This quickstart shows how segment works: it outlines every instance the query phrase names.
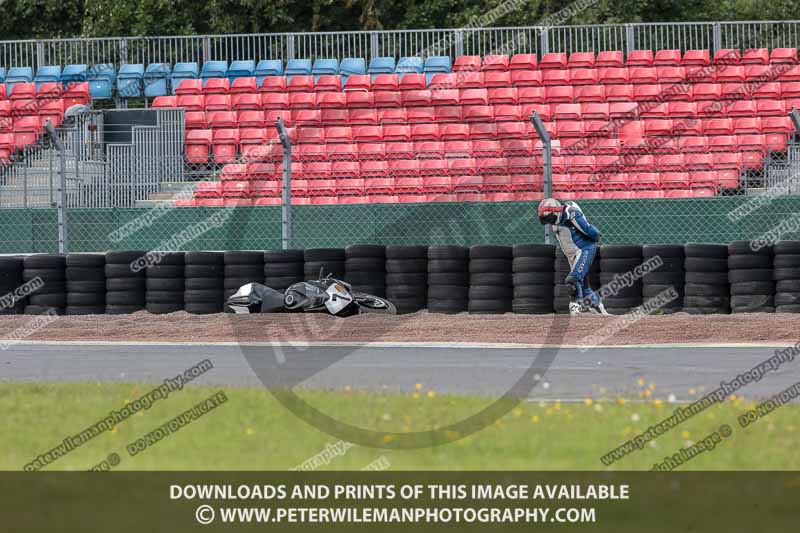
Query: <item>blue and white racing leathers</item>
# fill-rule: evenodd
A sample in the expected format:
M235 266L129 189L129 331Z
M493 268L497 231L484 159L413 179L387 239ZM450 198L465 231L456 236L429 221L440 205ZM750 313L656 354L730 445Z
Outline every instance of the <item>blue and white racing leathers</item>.
M581 209L575 202L565 201L562 212L558 225L551 225L552 230L557 239L562 250L570 263L571 270L570 275L577 280L577 302L583 302L585 297L592 303L597 305L600 301L600 297L590 288L588 274L597 249L597 242L600 238L601 234L599 230L587 221Z

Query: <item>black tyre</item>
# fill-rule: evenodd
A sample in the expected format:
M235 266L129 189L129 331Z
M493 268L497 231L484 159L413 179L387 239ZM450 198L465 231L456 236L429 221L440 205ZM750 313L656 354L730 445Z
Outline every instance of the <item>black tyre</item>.
M264 285L277 290L283 290L296 283L304 281L304 276L299 276L270 277L264 278Z
M774 295L774 301L775 305L783 306L786 305L800 305L800 292L782 292Z
M650 273L644 274L642 278L644 284L683 284L685 280L685 272L654 272Z
M106 290L106 280L100 281L71 281L67 280L65 289L69 293L100 293L105 294Z
M65 281L65 269L55 269L47 268L33 269L25 268L22 273L22 277L24 281L29 281L40 277L43 281Z
M776 305L775 311L779 313L800 313L800 305Z
M783 254L774 256L773 261L772 267L777 268L800 268L800 254Z
M758 295L741 295L731 296L730 301L731 308L747 308L770 307L774 307L775 303L775 297L771 295L765 295L762 294Z
M684 267L687 272L728 272L728 259L701 258L693 257L687 257L684 263Z
M112 264L117 265L128 265L146 254L148 252L141 250L132 250L128 251L110 251L105 253L106 265Z
M357 258L375 258L385 260L386 252L386 247L382 245L349 245L344 250L346 259Z
M432 273L428 274L428 286L449 285L456 285L467 286L469 283L469 275L465 272L459 272L455 273L451 272L447 272L443 273Z
M631 308L636 307L642 304L642 297L607 297L603 298L603 302L606 307L619 308Z
M222 291L224 287L223 280L216 278L186 278L183 286L185 290L217 290ZM164 290L163 287L168 287L167 285L163 285L161 289L155 289L158 290ZM173 287L166 290L175 290L173 284Z
M685 307L711 307L716 308L725 307L729 307L731 298L723 296L693 296L687 294L684 299L684 303Z
M775 292L800 292L800 279L793 279L791 280L787 280L777 281L775 285Z
M47 306L35 305L26 305L24 309L24 315L39 315L48 314L63 315L64 313L63 308Z
M554 312L554 309L552 303L543 303L534 299L520 298L515 298L512 302L512 312L518 314L550 314Z
M468 303L467 299L430 299L429 297L427 308L430 313L453 314L467 311Z
M346 281L352 284L383 286L385 285L385 274L382 272L352 272L348 271L346 277Z
M365 257L361 258L357 257L347 259L345 263L345 268L346 272L385 272L385 259L381 257L380 258L374 257Z
M66 256L57 254L37 254L26 256L23 260L23 265L25 269L64 269L66 265Z
M67 254L65 260L65 265L68 269L73 267L82 268L96 268L103 269L106 263L105 255L101 254L79 253L74 254Z
M769 269L773 268L773 259L771 256L759 255L730 255L727 262L729 270L746 269Z
M105 269L105 274L106 278L137 278L145 276L145 270L132 270L130 263L126 264L119 264L115 263L113 264L106 264Z
M512 273L512 263L511 259L471 259L469 262L469 273Z
M728 251L729 255L756 255L769 256L773 255L773 246L766 246L757 250L752 249L753 241L745 240L741 240L739 241L734 241L728 245Z
M512 311L512 304L511 299L487 299L483 300L479 299L470 299L468 303L468 312L472 314L497 314L508 313Z
M304 250L304 260L306 263L313 262L344 262L346 258L344 249L338 248L313 248Z
M651 298L659 295L665 291L673 291L681 297L685 294L684 285L644 285L642 288L642 295L643 299Z
M258 251L227 251L223 253L224 263L226 266L231 265L257 265L263 268L264 258L264 252Z
M179 304L182 306L184 302L184 291L148 291L145 296L145 303L171 304Z
M729 290L727 285L715 285L699 284L687 283L684 288L684 292L686 296L713 297L719 297L728 296Z
M146 280L143 278L107 278L105 283L107 291L127 291L144 292L146 288Z
M732 270L728 272L729 283L751 282L760 281L771 281L773 278L773 269L748 269L746 270Z
M613 258L609 259L604 259L600 261L600 266L601 272L622 273L631 271L642 264L642 260L638 258L628 259L616 259Z
M519 257L512 260L512 271L515 273L542 272L553 272L555 264L552 257Z
M157 259L154 266L184 266L185 262L185 252L152 252Z
M795 280L800 279L800 268L775 268L773 272L773 279L776 281L791 280Z
M539 257L546 258L554 258L556 254L556 249L555 245L549 244L519 244L512 247L512 254L514 258L528 257L529 258Z
M601 247L601 255L603 260L608 259L642 258L642 246L634 245L605 245Z
M795 240L793 241L780 241L776 243L773 248L773 251L776 256L780 254L796 254L800 255L800 241Z
M126 314L131 314L140 311L144 311L144 302L140 305L133 305L115 304L111 305L107 304L105 308L105 314L113 315Z
M164 314L183 311L184 309L184 304L156 303L146 303L145 310L153 314Z
M510 301L513 295L513 290L511 287L491 286L471 286L468 293L470 301L475 300L508 300Z
M730 286L730 295L771 295L775 293L775 284L771 281L756 281L752 282L748 282L732 283Z
M146 270L146 276L149 278L160 278L183 279L185 276L185 267L182 265L160 265L149 266Z
M106 306L124 306L128 305L135 306L143 306L145 302L145 295L143 292L123 291L108 291L106 294Z
M685 280L687 284L701 284L722 285L726 285L729 283L728 278L728 272L686 272L685 274Z
M554 294L553 285L524 285L522 286L514 286L512 294L515 299L523 298L524 299L529 298L552 301Z
M697 315L718 314L730 314L730 308L726 306L727 307L702 307L696 306L692 307L688 306L684 306L683 311L689 314Z
M716 258L719 259L727 259L728 255L728 247L725 245L697 243L687 243L684 248L686 258L687 257Z
M431 259L428 263L428 272L432 274L435 273L467 273L469 270L469 261L461 259Z
M387 286L402 285L418 285L427 286L428 282L428 276L427 272L421 272L419 273L387 273L385 277L385 283Z
M658 245L648 244L642 246L642 256L645 258L649 258L658 256L665 259L670 258L683 258L685 254L683 245Z
M553 285L556 278L555 272L526 272L524 273L514 273L512 276L513 286L535 285Z
M508 273L474 273L470 275L470 285L481 285L502 286L513 287L513 281L512 274Z
M302 277L304 269L304 263L266 263L263 268L264 277L300 276Z
M66 304L66 294L63 292L59 293L34 293L29 296L28 299L29 304L33 305L57 307L64 307Z
M66 306L105 306L105 293L67 293L66 298Z
M323 276L330 274L335 278L344 278L346 271L345 262L325 261L327 262L306 262L304 266L304 276L308 279L317 279L320 275L321 271Z
M190 251L185 253L184 260L185 265L189 265L198 266L202 265L209 266L224 266L224 254L221 252Z
M207 314L215 314L223 312L223 306L221 302L217 303L205 303L195 302L191 303L187 302L184 307L185 311L191 314L196 314L200 315Z
M390 245L386 247L385 255L387 260L394 259L428 259L428 246L412 246Z
M469 287L461 286L437 285L439 286L429 286L427 292L429 300L433 299L440 300L464 300L468 299L469 291Z
M174 278L148 278L146 281L146 291L178 291L183 292L185 287L185 282L183 278L178 279Z
M222 278L225 274L225 268L223 264L215 265L209 265L187 264L184 268L184 278Z
M488 245L474 245L469 250L469 256L471 260L488 259L503 259L508 260L512 259L512 246Z
M428 247L428 258L434 260L463 260L469 258L469 249L461 246L436 245Z
M190 290L186 289L183 294L183 299L186 304L193 303L197 304L204 303L221 305L223 301L223 290L198 290L194 289Z
M427 298L427 287L423 287L411 285L396 285L386 287L386 298L393 299Z
M264 252L264 263L267 264L296 263L303 263L305 260L303 250L269 250Z
M428 266L428 260L424 258L419 258L415 259L387 259L385 263L385 269L387 273L406 273L427 272Z
M105 275L104 268L74 267L67 267L65 271L65 277L67 281L105 281Z

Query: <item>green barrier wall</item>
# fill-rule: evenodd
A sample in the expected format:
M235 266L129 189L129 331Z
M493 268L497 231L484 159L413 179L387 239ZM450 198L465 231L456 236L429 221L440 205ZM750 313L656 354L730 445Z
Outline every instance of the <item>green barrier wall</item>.
M543 241L543 232L535 217L536 202L500 203L346 205L336 206L294 206L294 247L302 248L346 245L356 243L400 244L506 244ZM588 200L579 202L589 220L602 230L604 243L644 243L727 242L758 237L783 221L800 219L800 197L779 197L737 222L731 222L727 214L751 198L735 197L703 199L606 200ZM69 252L102 251L113 249L163 249L170 238L189 228L203 228L222 208L179 208L160 211L149 209L75 209L68 212ZM176 249L192 250L271 249L280 247L281 224L279 206L232 208L223 224L208 229L195 238L181 243ZM0 213L0 253L57 252L57 218L55 209L2 209ZM124 226L133 221L147 221L140 228L129 232ZM781 239L800 239L800 232L782 233Z

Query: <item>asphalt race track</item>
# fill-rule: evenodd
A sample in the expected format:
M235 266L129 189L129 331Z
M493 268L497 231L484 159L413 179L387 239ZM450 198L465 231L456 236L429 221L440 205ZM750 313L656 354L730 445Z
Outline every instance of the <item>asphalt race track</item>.
M200 385L263 386L253 369L268 373L281 386L370 389L410 392L418 382L436 392L492 396L502 395L527 372L539 353L539 347L484 346L440 344L410 345L336 345L328 344L272 347L267 345L241 347L235 344L74 343L62 342L16 344L0 354L0 382L78 382L83 381L159 383L180 373L207 357L215 367L192 383ZM723 380L729 381L773 355L777 346L735 346L644 346L595 348L582 352L576 348L562 348L549 352L555 356L548 370L539 376L529 398L568 401L601 396L638 398L641 390L640 379L655 384L654 396L682 401L697 399L688 392L711 391ZM746 398L767 397L800 380L800 361L786 363L740 391Z

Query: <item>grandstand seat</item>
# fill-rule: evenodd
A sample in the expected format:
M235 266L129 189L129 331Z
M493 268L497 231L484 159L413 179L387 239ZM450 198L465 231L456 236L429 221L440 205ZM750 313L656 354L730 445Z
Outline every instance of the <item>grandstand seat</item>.
M766 65L769 61L769 51L765 48L760 48L756 49L746 49L739 62L744 65Z
M721 97L721 88L720 84L712 83L698 83L693 86L692 94L695 101L706 100L719 100Z
M212 143L214 159L215 163L231 163L237 161L237 151L239 143L239 129L234 129L227 128L223 129L217 129L213 131Z
M29 83L33 81L33 70L29 67L13 67L8 70L5 79L5 88L7 93L11 93L14 85L18 83Z
M567 69L567 54L559 52L552 53L544 53L539 63L539 69Z
M235 93L230 96L231 108L238 111L253 110L261 110L261 93Z
M653 54L651 50L633 50L628 53L626 61L626 65L629 67L634 66L652 66L654 59Z
M469 140L490 139L496 138L497 131L496 124L492 123L468 123Z
M476 88L484 88L484 81L485 73L481 72L463 71L457 74L453 74L456 78L456 87L461 89Z
M338 59L328 58L317 58L314 62L311 68L311 73L317 80L319 76L326 75L338 75L340 70Z
M375 108L388 107L396 108L402 106L402 99L400 91L376 91L370 94L372 94L374 101Z
M375 109L359 108L347 110L348 116L348 123L354 126L359 125L378 125L378 114Z
M655 167L656 171L660 172L675 171L682 172L686 170L685 160L683 154L667 154L658 156L655 161Z
M147 66L143 76L143 83L144 95L146 98L167 96L169 92L169 81L171 77L171 66L167 63L152 63Z
M186 130L195 129L208 129L207 121L207 117L205 111L185 111L185 126Z
M213 139L213 134L211 129L198 129L186 132L186 159L188 163L199 164L208 162Z
M542 72L537 70L511 70L511 84L515 87L537 87L542 85Z
M649 105L643 106L643 108L639 110L639 116L642 118L667 118L671 116L669 110L669 102L648 102Z
M374 93L361 91L345 91L346 99L346 104L348 108L370 108L374 107Z
M73 105L79 104L84 105L89 104L91 97L90 98L89 86L87 82L69 82L63 92L64 104L66 109Z
M518 103L518 89L511 87L505 87L503 88L493 88L487 89L487 102L492 105L503 104L508 104L513 105ZM458 92L452 93L445 95L433 94L434 105L449 105L458 104ZM446 97L455 97L455 102L445 100ZM446 91L438 91L438 93L442 93Z
M775 48L770 52L769 63L774 64L798 64L798 52L797 48Z
M292 122L294 126L307 126L316 127L321 124L321 111L317 109L292 109L291 116ZM301 135L306 128L300 129Z
M208 127L213 129L226 128L238 128L236 113L232 111L211 111L206 113L207 119Z
M497 105L493 106L494 120L498 122L520 121L528 119L527 117L523 117L521 113L522 110L520 106L502 104L504 105Z
M483 57L483 61L480 68L484 71L506 71L509 69L510 59L508 55L489 54Z
M430 84L434 74L439 73L448 73L452 71L450 56L430 56L425 61L423 68L426 78L426 83Z
M550 86L545 88L545 101L550 104L561 103L570 103L574 101L573 92L573 87L569 85L563 86Z
M226 94L212 94L204 97L203 102L203 107L205 111L227 111L231 110L231 103L230 96Z
M266 125L264 111L249 109L238 111L237 118L237 123L240 128L262 128Z
M472 89L461 89L459 92L459 102L461 106L480 105L488 105L488 91L485 89L480 89L474 88Z
M741 53L739 49L718 49L714 54L713 59L713 63L717 65L739 65L741 60Z
M583 136L583 122L578 120L570 121L565 120L556 122L557 137L579 137Z
M541 104L545 103L545 97L546 95L544 87L522 87L517 90L518 100L520 104L534 103Z
M680 50L670 49L656 51L653 61L653 65L658 66L677 66L681 64L681 54Z
M452 69L453 72L464 71L479 71L482 63L481 56L458 56L453 64Z
M423 71L424 63L421 57L415 56L409 56L407 57L401 57L396 66L394 72L401 78L405 77L405 74L410 73L422 73Z
M254 78L256 70L256 65L254 60L236 60L231 62L226 71L225 76L232 85L236 79L243 78Z
M6 95L12 100L32 99L36 97L36 88L34 83L28 82L20 82L13 85L10 90L10 94Z
M735 134L758 134L762 133L761 126L761 120L757 117L740 117L733 119L733 128L732 132Z
M114 64L108 63L94 64L87 72L86 78L89 84L90 92L93 99L111 99L114 86L116 82L116 69Z
M309 59L302 58L304 59L291 59L287 61L284 73L286 77L290 79L295 76L301 75L306 76L310 76L312 73L312 61Z
M638 102L654 102L659 100L662 95L662 89L660 84L642 84L642 85L633 85L633 99Z
M341 62L339 68L339 73L342 77L344 81L354 75L366 75L366 61L362 58L344 58Z
M542 74L542 84L546 86L557 85L570 85L570 71L565 69L563 70L554 70L545 70Z
M312 75L298 74L289 78L286 88L287 92L312 92L314 89L314 78Z
M144 75L145 73L143 64L123 64L120 68L119 74L117 78L117 90L118 94L121 99L144 97L143 88Z
M377 122L384 125L389 124L408 124L408 117L407 108L403 107L393 107L391 108L381 108L377 110ZM376 110L370 110L374 112Z
M622 84L620 85L609 85L604 87L604 91L606 96L606 101L611 102L631 102L634 97L634 89L632 85Z
M283 78L283 64L281 60L271 60L265 59L259 61L256 66L254 74L257 86L261 86L264 78L269 77L279 77Z
M367 71L369 75L386 74L394 73L395 69L395 61L394 57L376 57L371 60Z
M205 83L202 89L203 94L230 94L230 82L228 78L208 78L202 81Z
M622 67L624 64L622 51L614 50L612 51L604 51L598 52L595 61L595 67L599 68L602 67Z
M347 109L331 108L322 108L320 111L320 120L323 125L334 126L345 126L349 125L349 113Z
M434 120L439 123L456 122L461 122L462 118L462 107L455 105L450 105L446 106L440 106L434 107Z
M289 108L289 95L286 93L261 93L261 107L266 110L275 109L285 109Z
M758 115L762 117L767 116L781 116L786 114L783 100L759 99L756 103Z
M487 88L511 87L511 71L493 71L489 71L483 72L483 86Z
M413 143L413 151L417 158L422 159L440 159L445 157L444 146L444 142L433 140L415 140Z
M762 83L752 92L752 97L756 99L763 98L768 98L777 100L781 99L781 84L777 82L768 82L766 83Z
M303 109L313 109L317 107L317 95L312 92L288 92L289 100L289 106L292 110ZM264 100L262 96L262 104Z
M762 133L784 133L788 134L792 132L794 128L791 119L786 116L770 116L760 119L760 129Z
M596 69L579 68L575 69L570 69L568 80L563 82L576 86L587 85L594 85L598 83L597 71ZM548 84L544 78L543 83Z
M188 111L203 111L205 98L201 95L191 94L186 94L177 96L176 107L185 109ZM161 97L163 102L165 97Z
M176 91L183 80L196 80L199 76L199 72L197 63L191 62L185 62L183 63L176 63L170 74L170 84L173 94L177 94ZM202 80L200 83L200 88L202 88Z
M427 90L408 90L400 93L402 105L407 107L424 106L431 106L431 91Z
M586 68L591 69L595 67L595 56L593 52L572 52L569 56L567 67L571 69L580 68Z
M182 79L178 84L178 86L173 88L173 94L181 96L184 95L198 95L202 94L202 80L196 79Z
M169 96L162 96L156 97L153 101L151 105L152 108L164 108L162 109L171 108L177 108L177 97L171 95Z
M397 91L399 88L399 81L397 75L393 74L379 74L374 77L372 81L372 91Z
M371 79L371 75L365 75L355 74L348 77L345 83L344 90L347 91L370 91L372 87Z
M574 97L577 102L606 102L606 95L605 86L601 85L590 85L580 86L581 85L574 87Z
M733 123L732 119L726 118L716 118L703 121L703 134L708 135L730 135L733 131Z
M61 71L61 67L56 65L57 66L42 66L38 68L32 82L36 84L37 92L42 83L50 82L51 83L60 81Z
M426 90L426 83L424 73L408 72L402 76L398 84L398 89L401 91L422 90Z
M629 77L629 82L633 84L653 84L658 83L659 80L656 68L652 67L632 67L628 69Z
M629 80L629 72L627 68L615 67L603 67L598 69L598 82L604 84L626 84Z
M341 91L341 79L340 75L324 74L315 78L316 80L314 84L313 90L318 92Z

